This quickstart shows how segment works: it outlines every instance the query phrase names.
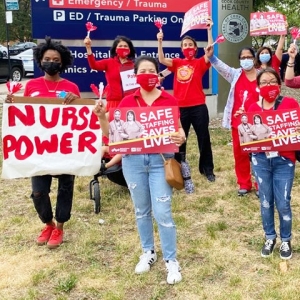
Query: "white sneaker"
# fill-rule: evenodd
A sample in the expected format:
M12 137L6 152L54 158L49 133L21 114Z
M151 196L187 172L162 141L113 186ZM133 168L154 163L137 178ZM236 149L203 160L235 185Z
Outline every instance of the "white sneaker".
M140 256L140 260L138 264L136 265L135 269L135 273L137 274L141 274L149 271L150 270L150 266L156 262L157 260L157 256L155 252L153 253L149 250L142 255Z
M182 276L180 272L181 269L177 260L173 261L169 260L171 261L165 263L168 272L167 279L167 283L170 284L174 284L179 282L182 280Z

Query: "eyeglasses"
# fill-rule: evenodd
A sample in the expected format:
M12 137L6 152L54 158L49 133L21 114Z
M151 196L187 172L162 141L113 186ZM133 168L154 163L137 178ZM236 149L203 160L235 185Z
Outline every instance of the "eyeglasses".
M254 57L250 56L252 57L248 56L246 57L240 57L240 60L252 59L253 61Z
M278 83L277 79L273 78L275 79L273 79L269 81L262 81L258 84L261 86L273 85L277 85Z

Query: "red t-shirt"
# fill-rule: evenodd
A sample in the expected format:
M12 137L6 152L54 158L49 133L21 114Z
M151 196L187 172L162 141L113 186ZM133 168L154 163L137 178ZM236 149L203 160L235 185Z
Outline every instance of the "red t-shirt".
M280 66L281 62L276 55L272 55L271 67L279 74L280 72Z
M287 97L283 97L282 102L278 105L277 110L283 110L299 108L299 103L293 98ZM297 161L296 160L295 155L295 151L280 151L279 153L280 155L289 159L293 162ZM257 103L253 103L249 108L247 111L248 112L260 112L262 111L262 107L260 107ZM269 109L264 109L264 111L269 111L273 109L273 108Z
M179 107L188 107L205 104L205 95L203 89L202 82L202 78L211 65L210 62L206 63L204 56L203 57L195 59L190 60L178 58L173 59L172 62L173 63L172 67L167 68L174 73L174 96L178 99L179 103Z
M121 102L118 107L145 107L149 106L143 99L139 89L134 92L134 93L123 98ZM161 95L153 102L151 106L178 106L178 100L173 96L163 90L162 92L161 90Z
M108 102L113 101L117 102L113 106L108 103L108 107L117 107L119 103L126 94L123 91L121 78L120 73L122 68L127 69L134 68L134 64L133 61L129 60L123 64L120 61L117 57L99 60L96 60L93 54L87 56L89 65L91 69L99 71L105 71L105 75L107 83L107 87L105 89L106 95L106 99ZM131 93L133 91L128 91Z
M57 82L46 80L43 76L38 78L32 79L28 81L25 87L24 94L24 96L35 97L49 97L54 98L58 97L58 94L63 91L68 92L74 93L76 95L80 97L80 92L78 86L72 82L65 79L63 79Z
M236 129L240 123L240 118L238 118L234 117L234 115L239 109L243 104L243 100L244 102L244 108L246 112L252 103L258 102L259 98L259 94L256 90L257 86L256 79L252 81L249 80L246 75L244 71L242 71L242 73L236 83L234 93L234 103L232 113L232 122L231 126ZM245 102L244 99L244 95L245 97Z

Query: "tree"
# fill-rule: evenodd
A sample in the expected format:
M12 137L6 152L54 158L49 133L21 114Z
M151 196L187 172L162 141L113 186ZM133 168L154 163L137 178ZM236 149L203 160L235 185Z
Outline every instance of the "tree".
M30 0L19 0L19 11L12 11L13 17L13 24L7 24L9 33L9 39L13 41L17 40L24 41L25 36L27 41L32 39L31 22L31 7ZM6 41L6 28L5 24L6 22L5 13L4 0L0 4L0 18L2 23L0 27L0 41Z

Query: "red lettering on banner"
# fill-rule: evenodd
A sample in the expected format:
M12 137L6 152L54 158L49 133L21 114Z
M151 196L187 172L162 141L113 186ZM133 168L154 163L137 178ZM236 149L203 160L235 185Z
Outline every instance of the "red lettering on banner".
M49 121L47 120L46 115L46 108L43 106L42 105L39 109L39 111L40 117L39 115L41 125L47 129L55 127L58 123L59 116L60 112L60 108L54 108L52 111L51 120Z
M71 120L71 130L75 130L76 124L77 124L78 116L77 118L76 113L77 109L74 107L67 107L63 109L62 116L62 126L67 126L69 124L69 120Z
M92 113L90 121L89 127L91 130L95 130L100 129L100 126L98 118L94 113Z
M83 133L79 135L78 148L78 152L84 152L86 148L92 153L96 153L97 149L92 145L97 139L97 136L92 132L86 131L88 132L83 132Z
M32 126L35 122L34 114L34 110L32 106L30 105L25 105L26 114L23 113L20 109L15 106L12 105L8 107L8 126L11 127L16 126L16 118L17 118L26 126Z
M57 152L58 148L58 136L55 134L50 136L50 141L47 140L41 141L40 137L34 137L34 139L37 151L37 154L42 155L45 151L48 153L53 153Z
M64 133L62 136L60 144L60 152L63 154L68 154L72 153L72 144L70 139L74 136L73 135L72 133Z
M4 159L7 159L9 155L9 152L15 152L15 158L19 160L24 160L28 158L33 153L34 149L33 145L29 138L26 136L20 136L18 140L13 136L12 135L8 135L3 138L3 155ZM22 143L24 143L24 145L23 149L25 149L25 153L23 155L21 152L22 147Z

